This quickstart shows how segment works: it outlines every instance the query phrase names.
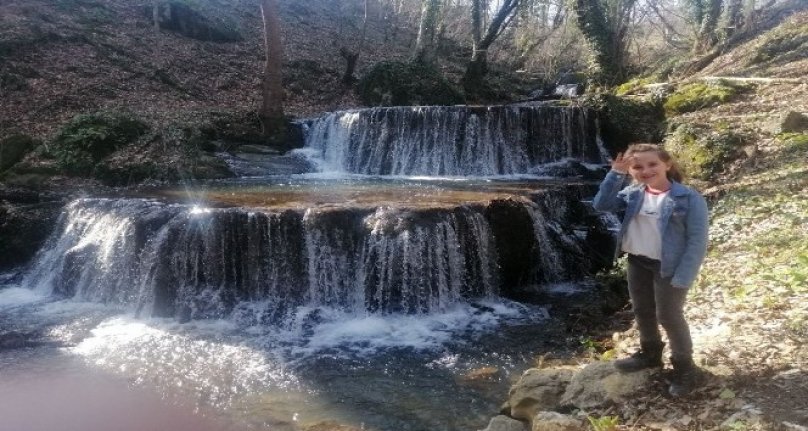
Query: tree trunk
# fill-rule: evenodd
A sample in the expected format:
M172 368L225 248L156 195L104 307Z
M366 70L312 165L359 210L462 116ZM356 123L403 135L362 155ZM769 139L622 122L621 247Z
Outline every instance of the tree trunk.
M473 48L472 57L468 65L462 81L464 89L468 95L474 95L484 83L484 78L487 73L487 52L489 48L503 32L515 15L519 0L505 0L493 18L484 36L482 36L482 11L485 4L482 0L472 0L472 36Z
M746 0L744 5L743 16L743 31L750 31L754 30L755 26L755 19L754 19L756 4L756 0Z
M282 65L282 45L278 4L277 0L261 0L261 6L264 29L264 37L266 57L262 89L263 100L261 109L259 114L265 136L276 138L282 137L285 130L285 122L283 104Z
M422 0L422 11L415 51L413 57L413 61L425 64L433 64L435 61L435 39L438 22L440 7L440 0Z
M347 85L351 85L356 81L355 74L355 70L358 59L363 49L365 41L368 21L368 16L369 0L364 0L364 11L361 31L358 43L354 51L346 47L340 48L340 54L346 61L346 69L341 81Z
M727 0L727 2L725 3L721 21L720 38L723 43L730 39L735 33L739 32L742 25L743 18L742 13L742 0Z
M482 38L482 0L472 0L471 7L472 29L472 34L473 50L476 51Z
M592 77L598 82L609 84L619 82L622 78L622 67L620 62L619 53L614 51L615 47L615 34L608 24L605 10L599 0L572 0L570 6L577 19L577 23L592 51L590 63Z
M159 0L153 0L152 7L152 15L154 27L155 31L158 32L160 31L160 27L159 4Z
M342 78L343 84L348 85L352 85L356 81L355 72L356 65L359 57L359 53L345 48L340 49L340 54L346 61L346 69Z
M709 51L718 42L717 29L722 7L722 0L707 0L702 13L702 19L693 49L694 53L699 54Z

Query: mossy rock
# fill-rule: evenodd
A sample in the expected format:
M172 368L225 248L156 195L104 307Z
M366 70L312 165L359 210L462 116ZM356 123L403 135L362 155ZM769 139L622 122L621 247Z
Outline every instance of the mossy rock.
M51 153L56 160L59 167L66 173L77 175L89 175L96 164L104 158L122 147L134 142L148 130L147 124L127 113L106 111L100 111L92 114L86 114L75 117L62 129L50 145Z
M665 133L665 115L662 105L661 99L654 97L621 97L610 94L598 94L585 99L583 103L592 107L598 111L601 119L601 134L607 144L615 151L624 149L628 144L635 142L661 142Z
M464 102L462 94L452 86L446 78L436 69L427 65L416 63L408 63L392 61L378 63L365 75L359 81L357 91L364 104L375 106L443 105L452 105Z
M644 88L645 86L654 82L653 78L647 77L641 78L635 78L628 81L618 86L613 90L614 94L618 96L622 96L631 94L635 94Z
M0 173L10 168L23 159L23 157L35 148L39 143L34 139L29 136L21 134L13 135L0 140Z
M777 140L781 143L783 150L783 154L794 157L800 157L808 159L808 133L784 133L777 135Z
M723 81L708 83L692 83L679 88L672 94L668 98L664 105L665 112L671 115L697 111L701 109L726 103L742 91L744 87L729 84Z
M702 127L690 125L683 125L678 127L665 142L665 147L675 158L688 176L701 180L709 180L725 170L728 164L737 159L743 154L742 148L746 142L746 137L737 131L726 129L717 130L707 127Z

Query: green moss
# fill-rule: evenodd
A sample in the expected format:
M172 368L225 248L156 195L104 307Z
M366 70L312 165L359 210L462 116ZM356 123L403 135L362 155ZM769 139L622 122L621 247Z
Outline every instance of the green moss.
M725 103L729 101L742 90L742 87L731 85L724 82L721 81L713 83L695 83L686 85L678 89L671 95L668 98L664 105L665 111L669 114L678 114L696 111L708 107Z
M789 156L797 156L808 157L808 133L785 133L777 135L777 138L783 146L783 154Z
M143 122L129 114L118 112L99 111L95 113L82 115L73 118L59 133L51 144L51 152L61 169L67 173L77 175L89 175L98 162L118 149L136 140L147 130L147 126Z
M360 80L357 87L357 92L364 103L373 106L441 105L454 105L464 101L462 96L437 69L421 64L390 61L378 63L364 76Z
M718 130L690 125L684 125L677 128L674 132L665 142L665 147L679 163L688 176L702 180L708 180L724 170L727 164L738 158L741 153L741 149L745 142L745 136L735 131L727 129Z
M647 77L642 78L635 78L628 81L618 86L614 90L614 95L621 96L634 93L641 89L645 86L654 82L654 79Z

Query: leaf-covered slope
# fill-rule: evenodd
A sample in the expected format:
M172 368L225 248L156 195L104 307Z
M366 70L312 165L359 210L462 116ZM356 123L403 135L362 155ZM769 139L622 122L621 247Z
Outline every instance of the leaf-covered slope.
M225 25L243 38L234 42L216 42L196 40L166 29L156 30L152 24L147 2L132 2L124 0L7 0L0 5L0 136L19 132L45 139L74 115L102 109L124 109L136 112L156 121L175 112L202 109L255 110L259 103L263 54L259 0L211 0L203 2L184 1L215 25ZM300 0L282 3L283 34L285 43L284 78L288 113L299 116L359 104L340 83L345 64L339 54L340 46L355 47L358 42L362 12L359 1ZM358 64L358 73L380 60L407 57L412 31L385 22L378 13L369 19L366 43Z

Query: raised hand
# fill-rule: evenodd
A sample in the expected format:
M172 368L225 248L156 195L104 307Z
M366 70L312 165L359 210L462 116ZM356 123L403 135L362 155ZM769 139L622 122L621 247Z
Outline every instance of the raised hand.
M617 154L617 155L611 164L611 169L624 174L628 173L631 164L634 158L630 156L628 157L624 157L622 152Z

